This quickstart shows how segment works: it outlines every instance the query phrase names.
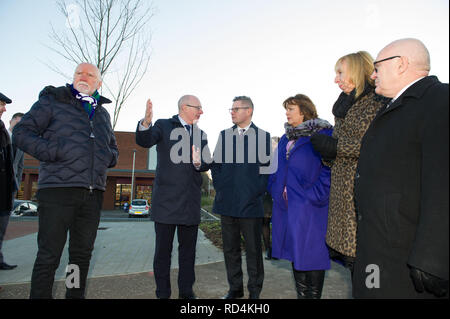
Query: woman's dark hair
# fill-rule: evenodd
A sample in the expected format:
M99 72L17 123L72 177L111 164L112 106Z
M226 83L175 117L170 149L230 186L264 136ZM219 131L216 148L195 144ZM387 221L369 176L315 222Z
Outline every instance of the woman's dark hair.
M302 94L298 94L294 96L288 98L283 102L283 106L286 110L288 104L289 105L296 105L299 107L300 111L304 116L304 121L310 120L316 118L318 118L318 116L316 108L314 104L308 96Z

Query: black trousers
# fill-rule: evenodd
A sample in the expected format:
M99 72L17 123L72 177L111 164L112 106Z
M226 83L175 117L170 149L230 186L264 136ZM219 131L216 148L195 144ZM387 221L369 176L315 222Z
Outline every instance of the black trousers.
M153 266L156 285L156 296L163 299L170 298L171 294L170 271L171 263L171 259L175 230L177 230L178 244L178 257L179 269L178 280L179 296L193 296L193 287L195 280L195 269L194 271L197 238L198 230L198 225L180 225L164 224L155 222L155 230L156 234L155 251Z
M221 215L221 224L223 244L223 249L227 275L230 291L243 291L243 278L241 254L241 232L244 238L245 245L248 280L247 288L250 294L258 296L262 289L264 277L264 271L261 240L262 224L262 218L239 218Z
M96 190L92 192L82 188L47 188L38 191L39 213L38 250L32 274L30 298L51 298L55 272L59 265L61 255L67 239L67 233L69 233L69 264L78 266L79 272L79 288L66 288L66 298L84 298L85 294L86 280L89 268L91 256L93 250L100 218L100 214L103 200L103 191Z

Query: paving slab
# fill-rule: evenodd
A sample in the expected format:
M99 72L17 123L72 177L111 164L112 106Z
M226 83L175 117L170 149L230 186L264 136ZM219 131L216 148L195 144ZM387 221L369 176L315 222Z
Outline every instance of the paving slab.
M86 297L90 299L156 299L153 269L154 239L155 235L153 222L132 221L120 222L107 222L101 221L88 275ZM4 242L3 252L8 263L19 264L16 269L0 272L0 299L28 299L32 270L37 250L37 228L25 222L12 222L9 226L9 239ZM197 245L196 264L196 282L194 288L196 295L202 299L219 299L228 291L226 273L222 251L216 247L205 237L203 232L199 230ZM265 276L261 299L296 299L294 280L290 262L283 260L264 260ZM326 272L322 299L351 299L350 271L332 261L332 268ZM65 268L68 262L67 244L55 275L54 298L64 298L65 290ZM175 235L171 269L172 298L178 298L177 282L178 268L177 239ZM243 258L244 288L248 280L244 254Z

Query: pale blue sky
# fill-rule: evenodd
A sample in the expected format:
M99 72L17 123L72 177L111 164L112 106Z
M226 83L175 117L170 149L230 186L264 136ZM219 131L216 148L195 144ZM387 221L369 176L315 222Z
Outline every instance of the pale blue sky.
M116 130L134 131L138 120L143 116L146 98L151 97L154 105L154 119L167 118L177 113L177 101L182 94L193 94L199 97L204 107L204 113L198 125L208 133L210 144L214 145L219 131L232 125L228 110L235 95L247 95L253 99L255 106L254 123L274 135L282 135L285 116L281 104L287 97L300 93L308 95L318 107L319 116L333 123L331 108L340 91L334 82L334 64L342 55L364 49L375 57L386 44L399 38L414 37L423 41L431 53L431 74L437 75L442 82L449 82L449 0L371 0L363 1L343 0L339 1L323 0L309 1L297 0L157 0L152 2L156 10L151 22L152 35L152 58L148 73L123 109ZM75 66L62 61L43 44L49 44L50 23L63 29L65 21L58 12L53 0L0 0L0 32L2 41L0 91L14 100L2 118L6 123L16 111L26 112L36 100L41 89L47 85L62 86L67 80L50 70L42 61L52 60L68 73L72 73Z

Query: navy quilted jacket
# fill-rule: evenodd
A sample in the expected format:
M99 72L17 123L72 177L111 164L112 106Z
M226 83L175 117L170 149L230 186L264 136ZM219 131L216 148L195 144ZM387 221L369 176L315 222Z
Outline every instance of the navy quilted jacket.
M79 101L72 96L69 85L61 87L48 86L42 90L37 101L14 128L13 133L14 143L25 152L31 155L40 161L38 188L63 187L80 187L105 191L107 168L115 166L118 158L118 150L113 130L111 126L109 113L100 105L112 102L102 96L91 121L88 115Z

